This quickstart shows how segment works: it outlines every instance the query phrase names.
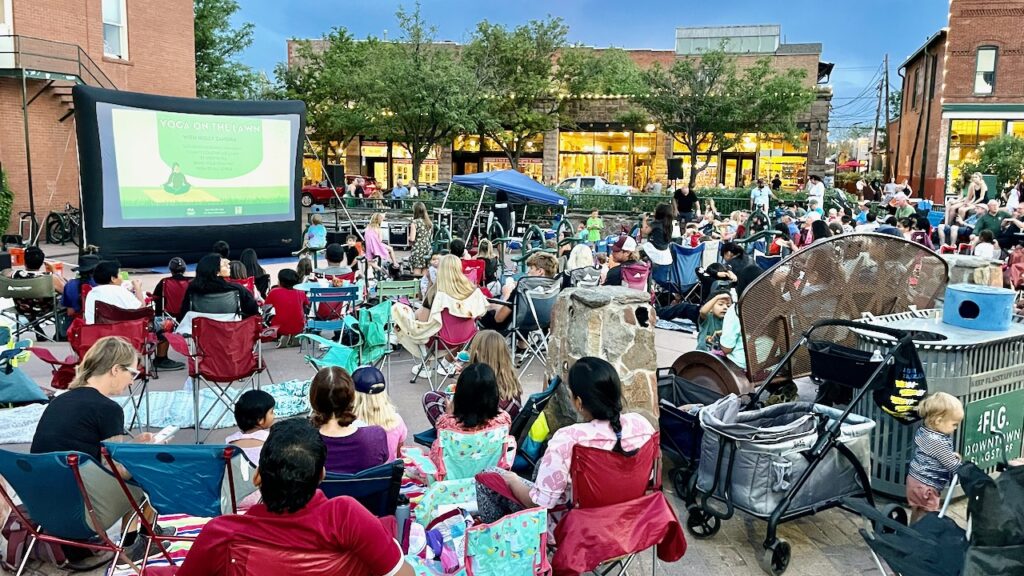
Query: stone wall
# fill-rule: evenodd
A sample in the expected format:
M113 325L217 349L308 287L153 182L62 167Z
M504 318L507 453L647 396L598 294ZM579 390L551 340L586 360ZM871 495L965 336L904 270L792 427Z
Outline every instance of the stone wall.
M563 382L546 411L549 426L554 430L576 422L577 418L568 387L568 368L582 357L593 356L605 359L615 367L623 384L624 411L643 413L657 428L657 389L656 374L657 362L654 338L655 312L646 293L620 287L567 289L559 296L552 313L549 363L562 378Z

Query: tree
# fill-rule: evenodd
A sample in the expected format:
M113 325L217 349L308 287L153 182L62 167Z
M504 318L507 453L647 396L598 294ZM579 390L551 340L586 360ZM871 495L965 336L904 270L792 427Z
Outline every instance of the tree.
M413 179L419 180L420 167L433 148L473 125L471 113L473 102L468 88L472 82L472 77L456 58L456 54L452 47L433 43L434 28L425 23L418 2L413 12L409 13L400 8L396 14L403 35L397 42L383 42L372 39L366 43L367 59L361 67L347 72L353 75L358 98L352 105L361 108L368 118L372 134L398 142L412 157Z
M239 62L237 57L252 44L253 23L244 23L236 29L231 26L230 18L240 8L237 0L194 0L194 16L196 87L197 96L203 98L240 99L254 93L258 78L251 68Z
M356 42L344 28L336 28L323 37L322 45L316 46L309 42L301 42L296 49L297 62L291 67L284 63L279 64L275 70L280 92L287 98L303 100L307 108L307 124L311 129L316 140L324 150L333 141L344 147L354 138L370 129L371 125L367 112L367 106L361 104L364 95L361 90L358 73L367 63L373 43Z
M762 59L742 72L738 69L735 58L718 49L706 52L698 58L678 59L668 71L656 66L642 73L647 91L633 98L663 130L687 148L690 161L689 186L695 187L697 175L707 168L712 158L736 145L745 133L781 135L793 140L799 132L796 123L797 116L806 111L815 98L814 90L803 86L805 71L792 69L781 72L773 71L768 59Z
M1024 139L1013 135L1003 135L984 142L979 148L979 155L976 160L970 161L961 166L960 174L961 186L965 186L971 175L976 172L995 175L998 186L1002 187L1008 184L1017 184L1024 176Z
M902 90L895 90L890 93L888 103L890 111L890 116L891 120L896 120L901 116L902 108Z
M564 78L568 92L573 95L588 94L613 95L634 95L643 92L645 87L641 70L625 50L618 48L596 49L575 45L562 51L558 59L559 74Z
M502 150L514 168L518 168L519 160L528 143L539 135L558 126L565 109L565 97L571 94L564 75L556 75L555 62L559 51L565 47L567 28L561 19L551 18L543 21L533 21L510 30L502 25L481 21L461 56L472 75L476 101L476 130L492 139Z

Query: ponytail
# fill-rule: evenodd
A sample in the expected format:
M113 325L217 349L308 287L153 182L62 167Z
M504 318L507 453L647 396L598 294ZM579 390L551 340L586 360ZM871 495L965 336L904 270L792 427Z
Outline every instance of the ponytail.
M135 350L129 342L122 337L114 336L109 336L100 339L92 346L82 359L76 370L76 374L69 385L69 390L85 386L92 377L106 373L112 370L114 366L124 366L134 368L138 363L138 358Z
M579 398L583 406L595 420L607 420L616 437L616 441L613 451L620 454L631 455L637 451L626 452L622 446L622 427L620 418L622 411L621 383L618 375L613 366L605 360L594 357L584 357L577 361L570 370L568 377L570 389L574 397Z

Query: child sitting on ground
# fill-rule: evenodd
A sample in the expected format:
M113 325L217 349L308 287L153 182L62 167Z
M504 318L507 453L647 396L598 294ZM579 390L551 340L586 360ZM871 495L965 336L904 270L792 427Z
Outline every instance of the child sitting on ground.
M355 391L354 412L359 421L370 426L380 426L386 432L389 458L394 459L399 457L398 451L405 442L409 430L388 395L384 375L380 370L372 366L364 366L355 370L352 375Z
M279 337L279 347L292 347L298 345L297 335L302 333L305 328L305 319L311 304L305 292L293 288L300 282L297 272L288 268L278 271L278 285L271 290L266 298L265 305L273 308L274 314L269 323L271 327L275 328Z
M917 411L924 421L915 436L915 447L906 483L907 500L911 508L911 525L929 512L938 512L940 508L940 492L951 484L953 476L962 464L962 457L955 451L953 435L964 417L964 410L960 401L949 393L937 392L925 397L918 406Z
M252 463L258 466L263 445L269 434L269 430L275 420L275 399L268 393L261 390L249 390L241 395L236 402L234 408L234 415L239 431L228 436L224 441L228 444L238 446Z
M996 247L993 232L987 229L980 232L977 243L973 249L973 255L989 259L995 258L996 252Z
M699 329L697 339L697 350L715 352L720 353L720 340L724 318L729 307L732 303L732 298L729 290L718 290L712 294L702 306L699 313Z

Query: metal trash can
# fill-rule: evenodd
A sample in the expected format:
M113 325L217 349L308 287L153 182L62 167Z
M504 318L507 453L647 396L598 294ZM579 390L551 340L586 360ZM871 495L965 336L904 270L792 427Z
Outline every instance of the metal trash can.
M1003 331L981 331L957 327L941 322L942 309L931 309L866 318L865 323L918 332L920 339L913 340L927 379L929 392L943 391L957 397L964 405L966 417L953 438L959 454L984 469L993 469L1002 456L998 440L992 431L999 430L1006 434L1008 460L1021 456L1021 438L1024 427L1024 317L1014 316L1009 328ZM872 460L871 469L872 486L876 492L903 499L905 495L905 481L914 447L914 435L919 425L903 425L880 410L869 395L854 407L853 412L872 418L877 424L871 439ZM855 330L858 349L888 352L893 341L879 334Z

